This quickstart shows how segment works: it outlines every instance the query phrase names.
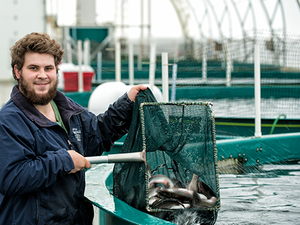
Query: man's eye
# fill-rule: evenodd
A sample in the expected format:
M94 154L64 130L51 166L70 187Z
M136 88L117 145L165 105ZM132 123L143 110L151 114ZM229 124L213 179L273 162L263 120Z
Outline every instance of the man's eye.
M37 67L30 67L31 70L37 70Z
M54 68L45 68L45 71L50 71Z

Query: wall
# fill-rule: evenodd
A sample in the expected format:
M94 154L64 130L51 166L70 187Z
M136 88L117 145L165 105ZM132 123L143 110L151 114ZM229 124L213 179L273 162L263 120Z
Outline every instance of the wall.
M0 0L0 68L0 106L1 108L10 97L10 93L12 88L15 83L13 79L10 64L11 60L10 55L10 47L18 40L25 35L32 32L45 32L46 26L45 1L39 0L28 0L24 1L18 0Z

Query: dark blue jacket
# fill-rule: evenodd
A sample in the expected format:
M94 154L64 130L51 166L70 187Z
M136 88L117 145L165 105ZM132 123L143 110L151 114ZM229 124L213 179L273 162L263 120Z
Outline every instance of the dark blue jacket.
M57 105L69 135L65 131L62 127L43 116L23 95L15 85L12 91L10 100L0 109L0 224L84 224L82 201L85 187L85 172L81 171L74 174L67 174L75 167L67 150L69 150L68 140L70 140L73 149L85 156L101 155L105 151L109 151L115 142L128 131L131 119L133 102L125 94L112 104L106 112L97 116L89 112L70 99L66 97L59 91L54 100Z

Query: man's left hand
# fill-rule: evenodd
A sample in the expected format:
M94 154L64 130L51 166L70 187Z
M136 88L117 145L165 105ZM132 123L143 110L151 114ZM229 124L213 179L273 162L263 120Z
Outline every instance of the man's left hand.
M140 85L135 85L137 86L133 86L129 91L127 94L129 99L134 102L136 97L136 96L140 90L146 90L147 88L146 86Z

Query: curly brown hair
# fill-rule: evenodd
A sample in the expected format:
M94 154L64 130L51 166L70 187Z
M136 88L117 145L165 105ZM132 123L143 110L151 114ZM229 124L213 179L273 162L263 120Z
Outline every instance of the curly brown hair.
M50 36L49 35L45 33L40 33L35 32L28 34L15 43L11 48L11 65L14 79L17 80L16 74L15 73L14 68L15 64L18 70L21 70L23 66L25 58L25 52L41 53L45 53L53 55L57 73L58 71L58 64L61 62L63 54L64 54L64 50L61 49L61 45L53 39L51 40Z

